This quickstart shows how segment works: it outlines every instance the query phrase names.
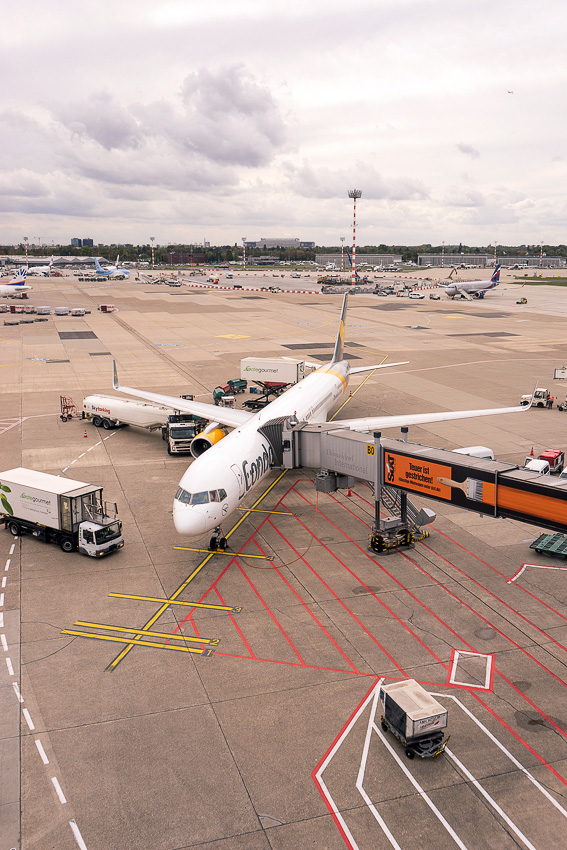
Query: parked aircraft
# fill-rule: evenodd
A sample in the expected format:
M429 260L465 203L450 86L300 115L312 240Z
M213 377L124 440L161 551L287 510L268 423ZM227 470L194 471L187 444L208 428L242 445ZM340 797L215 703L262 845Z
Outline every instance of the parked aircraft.
M29 276L36 275L47 276L51 273L53 265L54 259L52 255L49 265L36 265L28 266L27 273Z
M329 410L347 391L350 375L401 365L406 362L354 367L344 357L343 350L348 294L345 293L332 360L321 366L262 409L255 413L134 389L119 385L115 362L113 384L115 390L209 419L209 424L193 441L191 450L195 460L182 477L173 502L173 517L176 530L187 537L196 538L212 532L210 549L226 548L226 539L222 533L221 524L237 509L241 502L270 472L274 463L274 453L270 440L269 426L291 416L310 423L326 423ZM524 406L503 408L366 417L336 421L337 428L359 431L367 431L506 413L526 412ZM227 435L221 425L235 429Z
M124 268L120 268L116 265L103 268L100 264L97 257L95 257L95 265L96 275L100 277L106 277L109 279L127 279L130 275L130 271ZM117 255L117 264L120 258Z
M27 269L22 267L14 275L12 279L6 284L0 285L0 295L11 295L33 289L32 287L26 285Z
M445 286L445 292L449 297L453 298L458 295L465 298L483 298L486 291L495 288L499 283L501 264L497 264L491 277L489 280L481 280L461 282L455 281L447 285L440 283L441 286Z

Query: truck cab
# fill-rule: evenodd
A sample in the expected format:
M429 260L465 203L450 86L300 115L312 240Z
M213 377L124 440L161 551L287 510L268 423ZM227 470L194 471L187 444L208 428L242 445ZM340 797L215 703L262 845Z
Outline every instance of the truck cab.
M523 468L527 471L531 471L541 475L550 474L550 467L549 463L545 460L541 460L538 458L534 458L530 456L526 458L525 464Z
M123 541L121 531L121 522L117 520L106 525L100 525L97 523L89 521L83 522L78 526L78 543L77 548L80 553L93 557L101 557L118 548L123 548Z
M532 399L532 394L527 394L523 395L520 401L520 405L525 406L531 404L540 408L546 407L551 396L550 390L542 388L537 388L533 394L533 402Z

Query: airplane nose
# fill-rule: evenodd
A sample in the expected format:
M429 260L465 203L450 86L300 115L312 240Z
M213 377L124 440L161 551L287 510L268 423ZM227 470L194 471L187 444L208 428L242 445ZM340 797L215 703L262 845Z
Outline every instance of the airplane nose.
M173 511L173 519L176 530L179 534L190 537L198 537L207 532L207 522L205 516L197 509L187 506L175 501Z

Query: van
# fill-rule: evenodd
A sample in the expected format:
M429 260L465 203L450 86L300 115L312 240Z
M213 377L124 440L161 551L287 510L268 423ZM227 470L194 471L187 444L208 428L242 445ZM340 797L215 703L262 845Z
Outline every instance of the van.
M550 466L547 461L536 458L531 458L525 465L523 468L527 471L532 471L541 475L550 474Z
M471 446L452 450L456 453L462 454L483 459L494 460L494 453L490 448L483 446Z

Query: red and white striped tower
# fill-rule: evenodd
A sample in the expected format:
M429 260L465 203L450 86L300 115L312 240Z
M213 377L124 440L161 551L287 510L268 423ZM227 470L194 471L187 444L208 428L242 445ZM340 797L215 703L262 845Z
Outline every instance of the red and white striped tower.
M345 271L344 270L344 245L345 237L340 237L341 243L341 272Z
M154 245L155 241L155 237L150 237L151 245L151 251L152 261L151 259L152 270L154 269L155 263Z
M353 237L352 260L352 285L354 286L356 282L356 202L362 195L362 191L357 189L348 190L348 196L353 199L354 204L353 227Z
M246 237L242 237L243 247L243 268L245 272L246 270Z
M443 240L442 245L441 263L441 267L444 268L444 252L445 244Z

